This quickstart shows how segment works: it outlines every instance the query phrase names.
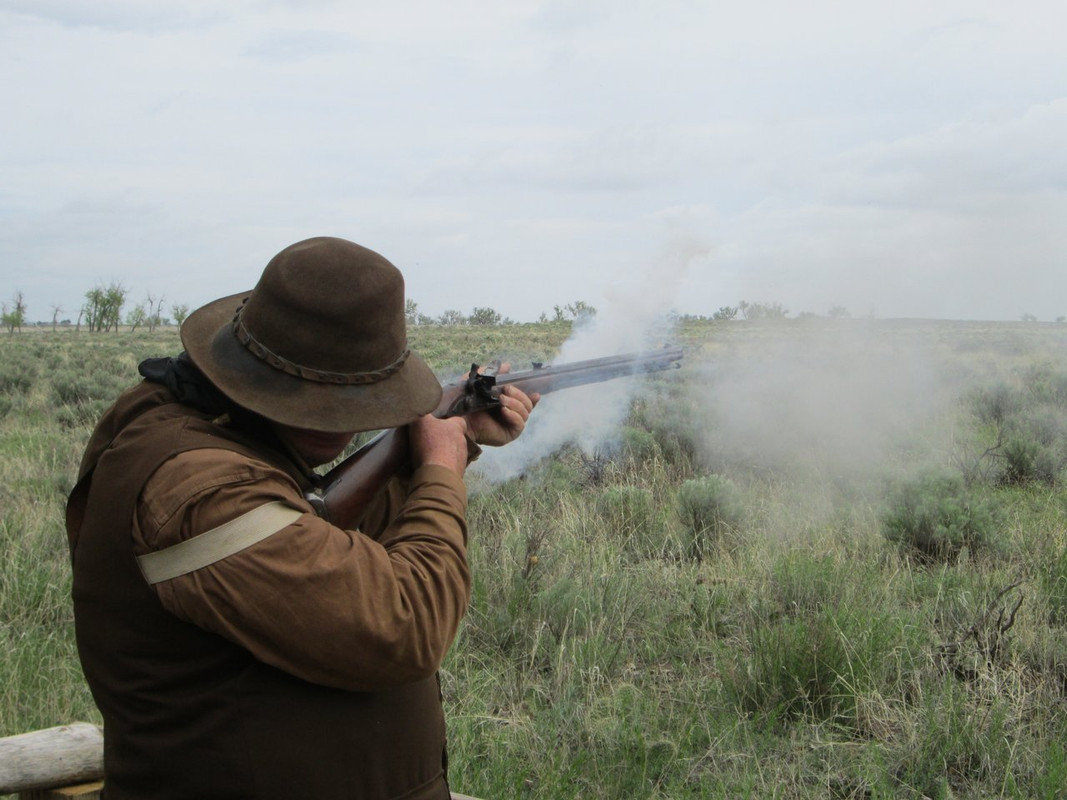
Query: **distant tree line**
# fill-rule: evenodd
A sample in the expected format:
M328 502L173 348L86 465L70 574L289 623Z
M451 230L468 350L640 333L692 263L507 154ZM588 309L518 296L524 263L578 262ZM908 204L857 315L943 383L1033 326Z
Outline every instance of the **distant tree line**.
M790 312L778 302L754 302L740 301L736 306L723 306L709 316L697 314L687 314L680 317L684 320L706 320L725 321L741 319L746 320L784 320L790 318ZM835 319L851 318L851 314L845 306L835 305L828 310L824 317ZM794 319L808 319L817 318L821 315L808 311L798 313ZM1030 313L1024 313L1019 317L1022 322L1039 322L1038 316ZM1061 315L1054 320L1058 323L1067 323L1067 316Z
M140 328L146 328L151 332L161 326L170 325L171 319L163 314L165 297L148 292L143 301L135 305L123 317L123 313L128 297L128 290L119 283L112 283L106 287L98 285L85 294L86 301L80 311L76 327L80 329L83 319L89 332L99 332L118 331L120 323L127 325L132 332ZM188 314L188 306L184 304L171 305L170 310L176 324L180 326Z
M468 316L455 309L448 309L436 317L420 312L416 301L408 298L405 307L407 324L413 326L427 326L431 325L454 326L468 325L479 326L514 325L515 321L503 315L491 307L474 307ZM596 308L583 301L576 301L563 306L555 305L551 316L546 312L541 313L538 322L553 322L582 321L593 318L597 312Z
M779 303L750 302L742 300L735 306L722 306L709 317L704 315L683 315L682 319L726 321L735 320L739 318L746 320L779 320L788 318L790 312ZM848 311L836 306L837 313L831 312L831 316L848 316Z
M79 331L83 326L90 332L112 332L124 325L132 332L140 328L152 331L159 327L172 324L180 326L190 314L188 304L171 304L169 317L164 315L165 296L148 292L140 303L128 308L129 290L117 281L106 285L100 283L89 290L75 320L59 318L64 310L60 305L52 305L51 327L73 327ZM474 307L468 315L456 309L448 309L435 317L421 312L416 301L408 298L405 307L406 320L408 325L473 326L495 326L517 324L489 306ZM544 312L539 317L539 322L580 322L596 316L597 308L584 301L578 300L564 305L555 305L551 314ZM25 316L26 307L23 294L20 290L10 303L2 303L2 324L12 333L27 323Z
M85 293L85 301L79 310L76 320L59 319L64 310L59 304L51 306L52 313L51 328L74 326L77 331L84 325L89 332L101 332L118 331L121 325L126 325L132 332L142 327L152 331L159 327L171 324L171 319L179 327L189 314L188 304L173 304L170 308L171 317L164 316L163 309L165 300L164 296L147 293L144 300L132 308L123 317L123 311L127 306L129 292L121 283L113 282L107 285L99 284ZM4 302L0 311L0 323L12 333L28 323L25 316L26 308L23 292L17 291L10 303Z
M169 309L170 316L164 316L165 297L148 292L143 300L124 313L130 292L120 283L113 282L107 285L100 284L87 291L75 322L60 317L64 310L61 306L52 305L51 328L74 326L77 331L84 325L89 332L117 331L122 324L132 331L143 328L153 331L159 327L172 324L180 326L190 314L188 304L172 304ZM421 312L416 301L409 298L406 302L405 311L407 324L413 326L495 326L516 324L514 320L504 316L492 307L474 307L468 315L457 309L448 309L435 317ZM727 321L740 319L754 321L776 321L790 318L790 311L778 302L751 302L742 300L735 305L722 306L710 315L696 314L679 315L680 320L704 320ZM596 316L597 309L584 301L577 300L563 305L554 305L551 312L541 312L538 323L569 322L584 322ZM26 306L23 292L17 291L11 299L0 304L0 324L12 334L28 324L42 325L47 323L29 323L26 319ZM829 309L825 316L832 319L850 318L851 314L845 306L835 305ZM1029 312L1019 316L1022 322L1037 322L1038 318ZM800 312L795 319L815 318L820 315L810 312ZM1067 323L1067 316L1058 316L1055 322Z

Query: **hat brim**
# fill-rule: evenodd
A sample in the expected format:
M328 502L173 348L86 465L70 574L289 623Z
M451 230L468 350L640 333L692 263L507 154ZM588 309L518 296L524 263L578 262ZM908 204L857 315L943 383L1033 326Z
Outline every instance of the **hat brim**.
M232 329L234 314L251 292L244 292L216 300L196 310L182 324L180 334L183 345L192 361L216 387L237 404L273 421L295 427L328 432L355 432L400 427L437 408L442 394L441 385L427 364L412 352L398 371L377 382L362 384L329 384L303 379L275 368L255 356L239 342Z

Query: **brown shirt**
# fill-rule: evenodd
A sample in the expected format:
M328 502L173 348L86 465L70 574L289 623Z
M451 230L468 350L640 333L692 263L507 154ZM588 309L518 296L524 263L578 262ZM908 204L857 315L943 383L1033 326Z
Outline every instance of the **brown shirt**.
M73 560L73 600L79 656L105 725L106 797L121 799L186 800L191 797L345 800L353 798L447 800L445 729L439 686L433 674L452 637L469 595L461 480L446 470L429 467L390 484L360 525L370 535L340 530L311 515L302 498L305 470L261 439L173 401L164 388L147 382L123 394L94 430L67 506L67 528ZM206 532L261 506L263 501L291 506L297 517L268 526L268 538L230 557L164 584L149 585L133 555Z
M264 504L279 500L304 514L293 523L247 549L188 574L159 583L153 587L163 606L172 614L240 645L261 661L310 682L342 689L368 691L409 683L433 674L445 656L469 601L470 579L466 557L466 494L462 478L444 467L428 466L416 470L405 485L395 482L369 517L378 520L365 533L340 529L315 516L292 477L267 463L224 449L198 449L177 454L157 469L144 486L132 531L136 555L159 550L217 527Z

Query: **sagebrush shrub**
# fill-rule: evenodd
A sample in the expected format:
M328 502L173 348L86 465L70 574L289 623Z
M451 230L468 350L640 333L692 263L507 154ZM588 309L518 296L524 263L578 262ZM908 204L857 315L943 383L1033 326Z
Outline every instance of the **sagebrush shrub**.
M729 479L716 475L686 480L679 488L677 496L677 514L684 528L687 555L699 559L716 547L736 545L738 532L744 519L744 507L736 487Z
M985 428L990 445L984 454L998 463L997 470L989 475L999 483L1015 485L1038 482L1054 485L1067 462L1067 373L1057 371L1046 364L1023 371L1016 386L1001 382L978 390L972 394L971 407L975 417Z
M984 387L974 392L971 403L975 415L981 423L988 425L1001 426L1018 412L1020 405L1019 399L1014 389L1006 383L1001 382L988 387Z
M37 375L36 366L25 357L13 356L8 355L4 361L0 361L0 395L15 395L27 392L35 382Z
M1021 435L1016 435L1007 441L1002 448L1002 454L1004 465L1000 479L1003 483L1017 485L1037 481L1051 485L1055 483L1058 467L1055 457L1050 447L1034 439Z
M125 375L98 370L81 372L66 370L53 376L51 382L51 393L56 403L55 417L65 428L76 428L93 425L124 389L133 382Z
M1049 364L1042 364L1030 368L1024 374L1024 382L1027 392L1038 401L1061 406L1067 405L1067 371L1059 371Z
M89 405L97 401L104 402L109 405L123 390L134 382L125 376L118 376L101 371L85 372L66 371L53 376L52 382L53 395L60 404L69 405Z
M882 530L887 539L921 562L947 561L958 557L965 547L972 553L992 546L998 521L993 505L968 488L961 477L952 474L928 473L899 484L891 489L881 516Z
M624 457L628 458L633 464L641 464L659 455L659 448L655 436L650 432L641 428L627 426L622 429L620 449Z

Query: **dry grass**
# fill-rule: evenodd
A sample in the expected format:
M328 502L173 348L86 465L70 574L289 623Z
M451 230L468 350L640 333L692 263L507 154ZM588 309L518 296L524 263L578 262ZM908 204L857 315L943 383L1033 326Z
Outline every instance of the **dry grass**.
M1067 328L1046 325L845 321L688 324L678 334L690 349L685 369L634 401L625 436L591 454L569 447L501 486L472 477L471 527L474 594L468 618L442 671L454 787L481 797L780 797L1063 797L1067 769L1067 573L1067 496L1062 483L976 486L1002 513L994 550L921 565L882 536L881 515L890 479L933 464L950 469L987 446L965 400L967 389L1019 377L1036 363L1062 370ZM78 670L72 639L62 508L91 419L146 355L177 351L173 331L143 337L57 334L0 337L0 644L0 734L96 717ZM549 357L568 333L564 325L415 330L412 343L445 375L498 353L520 361ZM699 555L683 545L692 534L678 509L681 486L713 474L728 479L744 512L728 535ZM848 376L873 380L875 388L849 383ZM892 366L895 385L876 382ZM854 404L838 402L854 388Z

